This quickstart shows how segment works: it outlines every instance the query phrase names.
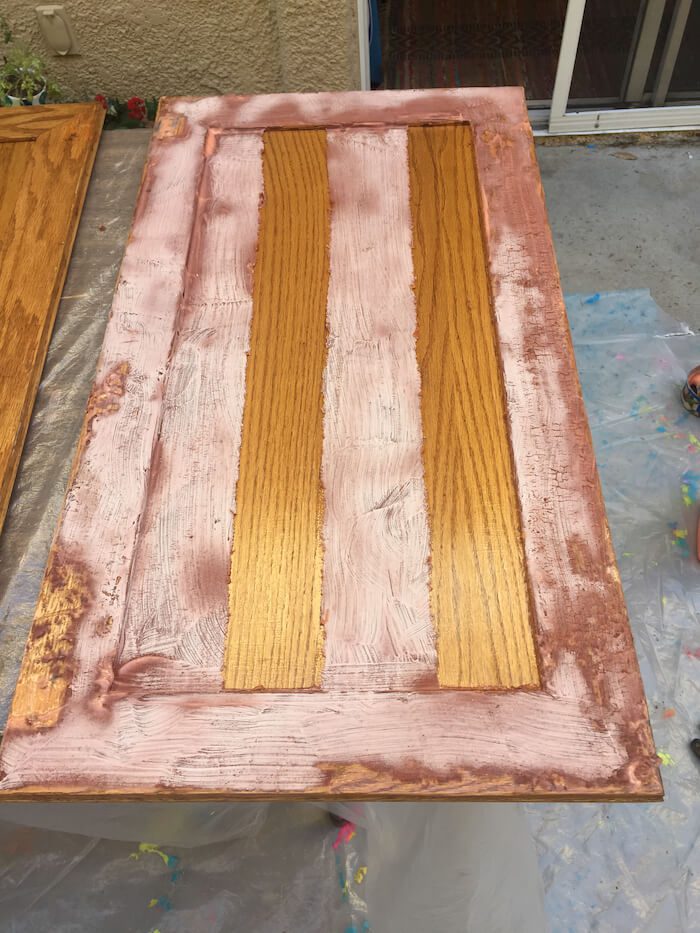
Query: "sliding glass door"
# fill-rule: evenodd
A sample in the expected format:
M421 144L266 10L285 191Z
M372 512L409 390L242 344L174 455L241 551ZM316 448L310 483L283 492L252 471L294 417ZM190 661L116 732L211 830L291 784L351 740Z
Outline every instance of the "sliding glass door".
M700 0L647 0L632 6L619 0L569 0L550 112L549 129L551 133L579 133L638 130L700 128ZM616 17L614 34L603 27L605 11L620 5L620 16Z

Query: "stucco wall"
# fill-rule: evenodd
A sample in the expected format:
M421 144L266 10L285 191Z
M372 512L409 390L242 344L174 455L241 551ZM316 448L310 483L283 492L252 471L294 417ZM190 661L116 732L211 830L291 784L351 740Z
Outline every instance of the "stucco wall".
M119 0L113 3L95 0L67 0L64 4L80 44L80 56L57 57L45 44L33 8L42 0L3 0L2 9L18 38L25 39L46 58L50 75L60 85L63 98L80 99L99 93L118 97L260 92L328 89L339 90L359 87L359 62L355 0Z

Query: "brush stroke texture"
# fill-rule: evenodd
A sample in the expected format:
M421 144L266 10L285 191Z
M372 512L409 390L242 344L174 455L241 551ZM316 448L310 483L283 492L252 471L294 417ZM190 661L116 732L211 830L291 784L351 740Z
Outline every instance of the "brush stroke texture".
M325 496L323 609L326 625L324 687L362 690L406 688L435 678L436 656L428 593L428 535L423 477L419 378L415 352L415 303L412 288L411 228L408 195L407 144L405 128L381 130L336 130L328 132L328 166L331 195L331 270L328 299L329 348L325 382L323 479Z
M207 139L209 155L201 174L191 243L188 251L185 287L163 392L161 420L151 469L148 495L133 563L119 664L150 654L180 660L192 667L210 671L212 689L219 685L228 615L228 585L235 492L238 473L246 366L252 310L252 276L262 184L261 162L262 136L258 132L217 137Z

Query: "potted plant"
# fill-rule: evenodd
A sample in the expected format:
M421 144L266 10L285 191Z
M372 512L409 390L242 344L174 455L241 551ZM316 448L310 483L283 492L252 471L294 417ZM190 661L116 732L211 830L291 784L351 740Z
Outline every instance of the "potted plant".
M5 19L0 17L0 28L5 47L0 66L0 97L5 105L14 106L44 104L49 96L57 93L57 87L47 79L45 62L27 47L19 43L14 43L13 35Z

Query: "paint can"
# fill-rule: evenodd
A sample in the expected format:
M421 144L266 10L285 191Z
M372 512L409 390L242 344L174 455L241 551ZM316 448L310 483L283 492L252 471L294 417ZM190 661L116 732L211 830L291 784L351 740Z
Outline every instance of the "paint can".
M681 398L684 408L696 416L700 417L700 366L697 366L689 372L684 386L681 391Z

